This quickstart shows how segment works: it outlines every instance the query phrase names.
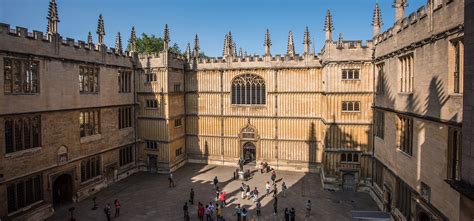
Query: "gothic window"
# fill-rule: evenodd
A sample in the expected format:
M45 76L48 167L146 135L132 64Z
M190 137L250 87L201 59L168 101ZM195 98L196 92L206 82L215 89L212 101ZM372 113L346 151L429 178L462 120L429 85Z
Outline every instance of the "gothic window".
M119 129L131 127L132 125L132 107L122 107L118 109L119 113L118 114L118 119Z
M98 155L81 161L81 181L84 182L100 175L101 167L101 159L100 155Z
M39 92L39 62L30 60L23 59L9 58L4 58L4 90L5 94L33 94Z
M413 148L413 119L409 117L403 116L400 115L398 121L397 127L398 139L398 146L400 150L411 156L412 156Z
M262 105L266 104L266 98L265 81L260 76L252 74L243 74L245 75L240 75L234 78L232 82L231 89L231 103L235 105Z
M79 121L80 119L80 136L83 137L94 135L100 133L100 111L98 110L89 110L85 111L81 111Z
M119 93L130 93L131 91L131 83L132 79L131 71L119 71L118 78Z
M5 141L6 153L10 153L14 152L33 148L41 146L41 118L39 115L37 116L17 117L5 119Z
M448 130L448 179L453 180L461 180L461 142L462 138L460 129L450 127Z
M342 104L342 111L345 112L359 112L360 110L360 102L358 101L343 101Z
M413 92L414 78L414 56L412 52L411 54L405 55L399 58L400 68L401 69L400 76L400 92L405 93L409 93Z
M377 94L382 95L384 94L385 78L384 74L385 68L384 70L385 66L384 63L379 63L381 64L377 64L377 69L378 71L376 91Z
M158 107L158 101L154 99L147 99L146 102L146 108L155 109L159 108Z
M28 206L43 199L42 190L42 180L40 175L36 175L7 185L7 195L8 213L11 213Z
M375 111L374 112L374 135L382 139L384 139L384 118L384 112L380 111L381 110L377 110Z
M99 68L95 67L86 66L82 66L80 67L79 80L79 85L80 93L98 93L99 91Z
M453 50L453 67L452 71L453 92L456 93L463 93L462 88L463 90L463 70L464 44L462 39L456 39L451 42Z
M411 197L411 191L408 185L401 180L397 178L397 203L396 205L399 211L405 216L406 220L410 220Z
M119 152L120 155L119 156L120 162L119 160L119 165L122 166L126 165L134 161L133 160L132 146L127 146L122 148L121 148Z

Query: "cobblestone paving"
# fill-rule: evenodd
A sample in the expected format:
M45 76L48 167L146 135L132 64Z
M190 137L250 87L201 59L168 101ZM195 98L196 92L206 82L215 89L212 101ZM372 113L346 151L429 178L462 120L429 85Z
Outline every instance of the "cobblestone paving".
M257 218L254 204L249 200L241 199L239 187L242 181L231 179L235 168L220 166L193 164L188 164L174 173L177 186L173 188L168 187L167 175L142 172L133 175L115 184L96 194L99 210L91 210L92 204L92 197L77 203L59 208L49 220L54 221L62 221L70 219L67 209L71 206L76 206L75 217L77 221L88 220L106 220L103 208L106 203L111 203L112 207L114 199L119 199L122 205L120 217L111 220L183 220L183 214L182 207L189 198L190 187L195 189L195 204L190 206L190 214L191 220L197 220L197 201L206 204L214 200L215 192L212 182L214 176L218 176L219 182L219 187L228 193L228 205L223 211L224 219L229 220L238 220L233 214L235 205L239 203L249 209L249 215L248 220L284 220L283 211L286 207L296 209L297 220L318 220L339 221L350 220L350 210L377 210L377 206L367 193L333 192L323 190L319 175L294 172L277 171L277 181L283 179L288 187L285 196L278 194L278 214L273 216L273 204L272 197L268 196L261 199L262 205L262 215ZM256 171L251 179L246 182L252 189L257 186L261 197L265 191L265 183L270 180L270 173L264 174ZM313 204L310 218L305 218L305 203L309 198ZM282 181L278 181L279 190Z

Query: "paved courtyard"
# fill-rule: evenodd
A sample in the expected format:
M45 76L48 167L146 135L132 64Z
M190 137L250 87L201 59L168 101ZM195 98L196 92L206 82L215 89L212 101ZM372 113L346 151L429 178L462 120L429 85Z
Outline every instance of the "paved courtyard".
M241 199L239 187L242 181L231 179L235 167L230 167L194 164L188 164L174 173L177 186L173 188L168 187L167 175L142 172L133 175L96 194L99 210L91 210L92 204L91 197L75 204L75 217L77 221L88 220L106 220L103 210L105 203L111 203L112 207L114 199L119 199L122 205L120 217L112 220L183 220L183 214L182 207L189 198L190 187L195 189L195 204L190 206L190 214L191 220L197 220L197 201L206 204L214 200L215 194L212 182L214 176L218 176L221 189L228 193L228 205L223 211L224 219L229 220L237 220L233 214L235 205L239 203L249 209L249 220L283 220L283 210L287 207L296 209L297 220L335 220L339 221L350 220L350 210L377 210L376 205L367 193L332 192L323 190L319 175L294 172L277 171L277 180L283 178L288 187L285 198L278 193L278 206L279 214L275 217L273 213L273 206L272 197L268 196L262 199L262 216L257 218L254 204L249 200ZM246 182L252 189L257 186L261 197L265 191L265 183L270 180L270 173L266 174L255 172L253 177ZM49 220L54 221L63 221L69 218L68 205L57 210ZM305 219L305 203L309 198L312 202L312 214L309 219ZM278 181L279 190L282 181Z

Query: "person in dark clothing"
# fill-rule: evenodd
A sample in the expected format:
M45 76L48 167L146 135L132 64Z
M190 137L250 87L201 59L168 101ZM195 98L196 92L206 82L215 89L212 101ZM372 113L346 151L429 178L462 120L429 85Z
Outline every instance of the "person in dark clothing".
M286 209L285 207L284 214L285 221L290 221L290 212L287 207Z
M257 201L256 206L256 211L257 209L256 213L257 211L257 216L260 216L261 214L261 205L260 201Z
M114 203L115 209L115 213L114 217L119 217L120 213L120 209L121 205L118 199L115 199Z
M193 188L191 188L190 193L190 197L189 201L192 206L194 203L194 193L195 195Z
M295 210L293 207L290 211L290 221L295 221L296 215Z
M183 207L184 216L185 220L188 216L189 218L188 206L186 201Z
M108 221L110 221L111 209L110 205L108 202L104 208L104 213L106 214L107 220Z
M273 199L274 200L273 203L274 211L274 215L278 214L277 213L278 205L278 200L276 196L276 194Z
M217 190L218 187L218 182L219 182L217 177L216 175L213 181L214 185Z

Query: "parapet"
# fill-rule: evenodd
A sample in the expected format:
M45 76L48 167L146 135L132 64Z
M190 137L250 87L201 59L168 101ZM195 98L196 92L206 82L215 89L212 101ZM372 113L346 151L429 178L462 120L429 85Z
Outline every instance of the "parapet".
M0 50L16 53L65 59L76 60L93 63L102 63L110 65L114 65L131 67L130 59L132 54L128 52L118 52L113 48L109 48L104 45L92 44L88 44L84 41L77 41L71 38L64 38L58 34L56 35L47 35L40 31L33 30L31 33L26 28L18 27L11 29L9 24L0 23L0 40L2 43L0 46Z

